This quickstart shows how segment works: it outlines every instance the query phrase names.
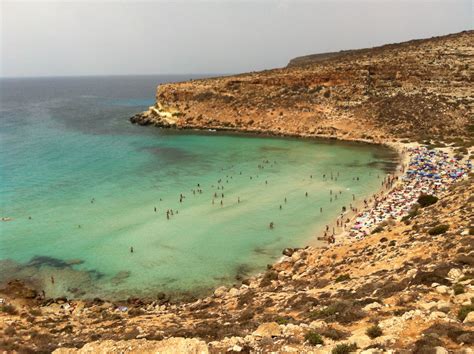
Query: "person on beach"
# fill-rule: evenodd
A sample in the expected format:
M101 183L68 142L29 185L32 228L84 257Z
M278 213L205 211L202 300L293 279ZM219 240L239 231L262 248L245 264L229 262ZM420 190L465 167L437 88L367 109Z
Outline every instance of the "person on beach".
M51 276L51 283L54 284L55 284L55 280L54 276Z
M238 203L240 203L240 197L238 197Z
M308 192L305 192L305 197L308 197Z
M285 196L284 201L286 204L287 202L287 198Z
M323 211L323 208L321 206L320 208L320 213L324 212Z

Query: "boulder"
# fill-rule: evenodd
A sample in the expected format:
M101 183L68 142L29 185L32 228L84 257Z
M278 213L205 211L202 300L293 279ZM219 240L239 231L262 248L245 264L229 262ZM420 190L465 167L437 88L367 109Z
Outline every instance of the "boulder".
M461 278L463 277L463 273L460 269L456 268L452 268L448 273L448 278L451 280L456 282L457 281Z
M234 297L239 295L240 293L239 289L233 288L231 288L228 293L231 297Z
M377 302L374 302L367 305L362 309L365 311L371 311L376 310L382 308L382 306L381 304Z
M256 331L253 332L253 335L259 337L276 337L281 335L281 329L279 325L275 322L267 322L269 323L264 323L259 326Z
M474 324L474 311L472 311L468 313L463 322L465 324Z
M440 294L448 294L450 289L446 286L444 285L440 285L435 288L436 292L438 292Z
M452 306L451 307L451 303L443 301L441 301L437 303L437 309L442 312L447 313L449 312Z
M214 296L217 297L223 297L227 292L227 288L224 286L220 286L222 287L218 287L214 292Z

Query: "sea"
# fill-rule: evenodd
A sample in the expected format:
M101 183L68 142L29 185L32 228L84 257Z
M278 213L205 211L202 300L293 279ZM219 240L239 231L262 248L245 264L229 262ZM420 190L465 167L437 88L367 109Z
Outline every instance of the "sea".
M395 152L379 146L328 140L281 138L209 131L174 130L132 125L128 118L153 105L157 85L161 83L198 79L207 75L173 75L167 76L61 77L57 78L0 78L0 235L0 284L19 278L44 292L47 297L127 299L131 297L196 296L208 293L218 286L229 286L266 269L267 265L277 261L286 247L294 248L320 244L317 238L353 199L360 200L378 191L385 176L392 171L397 162Z

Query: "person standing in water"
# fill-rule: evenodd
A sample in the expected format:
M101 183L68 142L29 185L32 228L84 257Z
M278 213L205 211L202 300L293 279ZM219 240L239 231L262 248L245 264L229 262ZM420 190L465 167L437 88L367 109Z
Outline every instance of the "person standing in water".
M134 249L132 245L130 248L130 253L134 253Z
M269 227L271 229L275 228L274 227L274 223L272 222L270 222Z

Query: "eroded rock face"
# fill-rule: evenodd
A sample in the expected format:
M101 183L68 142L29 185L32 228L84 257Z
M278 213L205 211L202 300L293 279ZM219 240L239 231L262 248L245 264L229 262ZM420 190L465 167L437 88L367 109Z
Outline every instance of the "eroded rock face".
M160 341L148 341L144 339L123 341L115 341L109 340L92 342L87 344L80 349L66 348L61 348L54 351L55 354L111 354L115 353L120 354L132 353L151 354L159 353L164 354L189 353L190 354L205 354L209 353L206 343L197 339L191 338L171 338Z
M324 60L304 60L304 65L294 64L286 68L239 75L159 85L156 95L156 104L143 114L133 117L131 121L141 124L152 124L163 127L227 129L278 134L308 136L319 136L378 141L388 137L426 139L468 135L468 117L473 108L472 72L468 69L474 65L473 30L454 35L390 45L338 55L326 56Z

